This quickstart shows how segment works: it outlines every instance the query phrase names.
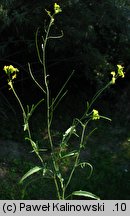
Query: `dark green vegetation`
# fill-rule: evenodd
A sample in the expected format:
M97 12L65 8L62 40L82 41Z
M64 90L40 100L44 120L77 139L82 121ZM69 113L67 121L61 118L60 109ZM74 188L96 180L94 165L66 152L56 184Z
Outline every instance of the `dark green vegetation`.
M78 175L81 178L77 178L77 174L76 172L69 188L70 192L79 188L79 185L82 190L87 190L97 194L102 199L129 199L130 189L130 142L128 141L130 136L130 129L129 116L125 114L127 114L130 107L126 107L122 105L123 112L120 110L121 115L117 112L113 115L114 110L105 110L113 120L111 123L107 122L103 120L98 122L94 122L91 126L92 128L97 127L99 128L88 141L87 144L87 150L82 152L82 158L85 159L93 165L94 170L92 176L88 180L89 169L84 170L78 170ZM22 199L20 198L29 199L55 199L55 194L53 182L48 183L48 180L42 179L40 173L34 177L29 179L23 186L19 185L18 183L21 177L31 168L35 165L40 163L36 159L34 155L30 153L31 149L25 141L19 138L20 133L16 134L13 140L16 139L20 149L25 153L17 157L17 153L12 159L12 151L13 143L10 142L10 146L8 149L9 154L1 158L0 169L0 174L1 182L0 186L1 196L0 194L1 199ZM46 146L47 140L46 128L42 124L44 117L42 120L40 114L34 117L35 130L34 131L34 136L37 137L37 134L41 134L38 137L42 145ZM64 116L59 109L58 115L56 118L54 128L55 128L54 135L58 141L59 135L60 137L59 131L66 129L71 121L71 116L66 114L65 122L63 122ZM8 126L13 128L11 129L9 138L14 136L16 129L17 131L16 125L13 126L13 122L12 120L12 124ZM70 107L67 111L67 104L63 103L66 108L67 113L74 111ZM43 155L49 161L49 151ZM76 143L72 142L72 145L76 145ZM60 108L65 109L62 105ZM123 100L126 101L127 97Z
M129 199L130 189L130 143L129 139L130 135L129 111L130 107L129 100L129 61L130 57L129 12L129 6L127 1L98 1L74 0L61 3L63 11L62 15L58 15L57 24L54 34L63 29L64 35L63 39L50 41L48 48L48 68L50 72L52 96L56 94L59 84L60 86L74 68L76 73L68 85L69 92L60 105L56 113L53 126L54 134L57 144L62 132L70 126L73 117L80 116L86 104L86 101L92 97L96 90L103 86L109 78L110 71L114 68L116 64L121 63L125 66L127 72L125 79L119 82L109 90L105 94L95 105L101 114L108 116L114 120L110 123L105 121L94 122L89 128L98 127L98 129L87 142L88 147L86 152L82 152L82 157L87 159L93 165L94 169L91 179L88 179L88 169L80 171L80 180L76 175L69 190L76 190L80 185L82 190L86 190L96 194L102 199ZM1 5L0 10L1 35L0 40L0 51L1 71L4 65L14 64L20 71L16 87L25 104L31 104L38 101L40 95L28 76L27 62L30 61L33 66L36 76L40 81L40 67L38 63L35 48L35 32L38 26L44 28L43 21L46 15L43 8L52 9L52 6L46 1L31 1L25 4L22 0L19 1L12 0L8 1L0 1ZM48 180L38 179L32 179L32 183L26 188L28 182L22 187L17 183L20 179L37 161L29 152L30 148L23 138L21 114L18 106L7 86L4 77L1 72L0 120L1 123L0 134L2 140L11 140L6 149L7 141L1 142L3 147L0 151L6 151L6 156L1 154L0 165L0 199L55 199L55 194L53 184L48 184ZM41 145L46 146L48 138L46 132L45 119L40 109L38 113L32 118L33 136L40 141ZM16 153L11 156L11 152L13 147L13 141L18 142L18 148L25 153L20 156ZM44 156L49 161L49 151Z

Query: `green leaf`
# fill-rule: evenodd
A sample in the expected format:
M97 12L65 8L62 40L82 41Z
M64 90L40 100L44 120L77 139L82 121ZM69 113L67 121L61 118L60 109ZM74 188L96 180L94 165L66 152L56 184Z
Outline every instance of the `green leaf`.
M38 152L44 152L48 150L49 149L38 149ZM32 153L36 151L32 150L31 153L32 151Z
M72 134L73 134L78 137L78 134L76 132L75 125L74 125L70 127L65 131L65 134L64 132L63 137L61 143L61 148L67 147L68 146L68 142Z
M31 139L27 137L26 136L25 140L29 140L33 148L34 152L38 151L37 152L39 151L38 146L38 144L36 143Z
M69 153L62 156L61 154L61 157L62 159L65 158L77 155L78 153L78 151L74 150L76 151L69 152Z
M87 141L92 134L98 129L96 128L95 128L91 131L90 132L84 139L84 142L87 143ZM86 144L83 144L82 147L82 148L86 148L85 147Z
M90 163L86 162L82 162L78 164L77 167L80 166L82 168L84 168L88 166L90 167L90 173L88 177L88 180L91 176L93 171L93 167Z
M81 168L82 168L89 166L93 171L93 168L91 164L87 162L82 162L80 163L76 166L81 166Z
M72 126L66 130L64 135L62 136L65 138L69 135L75 133L76 132L75 127L76 126Z
M87 110L89 110L89 102L87 100Z
M100 118L107 119L105 120L112 121L111 119L105 116L101 116L100 114Z
M71 194L77 196L81 196L88 197L94 199L99 200L100 198L93 194L89 192L80 190L79 191L75 191Z
M24 126L24 130L25 132L28 128L28 123L25 123Z
M37 166L34 167L27 172L21 179L19 183L22 184L24 180L33 174L39 172L41 169L42 171L42 168Z

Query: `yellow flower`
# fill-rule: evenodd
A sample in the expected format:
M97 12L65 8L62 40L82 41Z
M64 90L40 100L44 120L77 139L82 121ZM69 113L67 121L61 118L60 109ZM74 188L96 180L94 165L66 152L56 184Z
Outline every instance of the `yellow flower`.
M62 12L61 8L56 2L54 5L54 10L55 14L57 14L61 12Z
M101 118L100 117L99 114L97 110L93 109L92 113L93 111L92 116L92 120L96 120Z
M113 71L111 72L112 78L111 83L114 84L115 84L116 79L116 75L115 71Z
M13 76L12 74L12 80L16 78L16 71Z
M117 65L118 69L123 70L124 67L120 65Z
M116 79L116 75L115 71L113 71L111 72L112 78L111 83L114 84L115 84Z
M16 68L15 68L11 65L9 66L4 66L4 69L3 69L7 75L8 75L15 73L20 71Z
M12 80L16 78L17 74L18 71L19 73L19 70L11 65L9 66L4 66L3 70L4 70L8 77L7 82L8 80L8 85L11 86L12 84Z
M124 77L125 76L123 71L124 67L120 65L117 65L118 69L118 75L122 77L123 79Z
M114 78L116 74L115 71L112 71L111 74Z

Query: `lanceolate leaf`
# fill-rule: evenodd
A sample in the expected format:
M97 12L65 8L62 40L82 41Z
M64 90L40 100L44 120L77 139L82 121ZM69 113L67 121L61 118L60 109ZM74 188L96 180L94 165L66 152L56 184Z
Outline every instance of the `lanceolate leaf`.
M38 172L43 169L41 168L43 167L34 166L36 167L34 167L27 172L22 178L19 183L21 183L19 184L23 183L24 180L33 174Z
M100 198L94 194L90 193L90 192L79 190L81 191L75 191L71 194L77 196L82 196L94 199L99 200Z
M77 150L70 152L62 156L61 154L61 158L63 158L61 159L73 156L75 156L79 153L76 151Z

